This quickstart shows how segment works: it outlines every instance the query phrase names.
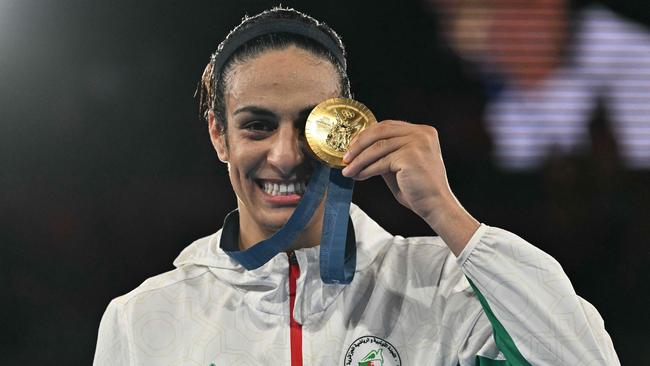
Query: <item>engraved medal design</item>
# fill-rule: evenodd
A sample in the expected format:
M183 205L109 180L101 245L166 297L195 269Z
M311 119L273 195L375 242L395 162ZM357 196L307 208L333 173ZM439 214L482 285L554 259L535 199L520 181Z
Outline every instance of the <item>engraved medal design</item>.
M334 98L323 101L314 108L307 119L305 127L305 134L308 145L312 153L320 160L327 165L334 168L342 168L346 165L343 161L343 157L347 151L350 142L354 136L372 124L376 123L376 118L366 106L354 100L345 98Z

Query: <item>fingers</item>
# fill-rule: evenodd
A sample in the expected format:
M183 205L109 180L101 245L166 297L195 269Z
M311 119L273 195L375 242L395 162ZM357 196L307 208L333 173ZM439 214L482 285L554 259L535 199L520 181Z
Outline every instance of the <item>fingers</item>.
M362 181L378 175L386 174L390 172L390 160L386 157L384 157L375 161L369 165L365 167L360 172L355 175L350 175L348 176L358 181Z
M370 146L380 140L389 139L395 137L404 136L408 134L409 129L412 125L410 123L399 121L384 121L368 128L357 135L353 140L349 147L348 151L344 157L344 161L348 163L355 159L355 157Z
M351 177L357 180L364 180L376 175L383 174L389 172L391 167L391 154L398 150L408 142L408 137L394 137L396 138L381 139L376 141L357 155L342 172L344 176Z
M436 128L426 125L420 125L399 121L385 121L372 126L358 134L353 140L344 158L344 162L348 164L342 172L344 176L359 180L364 180L376 175L383 175L389 173L395 174L404 167L420 167L427 166L433 157L441 157Z

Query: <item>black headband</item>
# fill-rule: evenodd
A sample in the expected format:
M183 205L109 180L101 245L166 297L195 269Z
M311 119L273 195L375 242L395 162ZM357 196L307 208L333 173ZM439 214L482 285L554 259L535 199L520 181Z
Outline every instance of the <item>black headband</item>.
M346 63L342 48L328 35L317 27L295 19L266 19L253 24L246 29L235 34L227 38L220 49L213 57L213 66L212 73L213 77L217 77L219 73L232 54L244 44L253 39L264 35L276 33L289 33L303 36L312 40L318 43L328 50L337 60L344 70L346 69Z

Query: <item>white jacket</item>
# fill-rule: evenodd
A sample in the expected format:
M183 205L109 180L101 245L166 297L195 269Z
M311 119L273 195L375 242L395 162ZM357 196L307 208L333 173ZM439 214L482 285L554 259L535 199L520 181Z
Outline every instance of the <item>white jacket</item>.
M296 365L300 359L304 365L506 365L506 357L509 365L619 365L618 359L600 316L594 307L576 295L560 265L551 257L515 235L500 229L481 225L459 257L455 258L439 237L405 238L389 234L353 204L350 211L357 239L357 270L351 285L326 285L319 277L319 246L295 251L297 263L291 266L287 254L281 253L259 269L247 271L219 248L221 230L188 246L174 262L176 269L149 279L133 291L112 301L101 320L94 366L215 365ZM292 306L295 325L290 327L290 310Z

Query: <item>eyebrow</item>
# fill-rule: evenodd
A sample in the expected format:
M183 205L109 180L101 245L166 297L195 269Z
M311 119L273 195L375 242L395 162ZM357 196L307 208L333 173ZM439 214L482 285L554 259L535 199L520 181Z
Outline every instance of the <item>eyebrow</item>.
M239 108L233 112L233 116L242 113L249 113L257 115L265 116L269 117L278 118L278 115L272 111L266 108L253 105L249 105L251 106L246 106ZM311 105L302 109L299 113L299 119L306 119L309 114L313 109L317 105Z
M262 115L270 117L278 117L275 113L268 109L257 106L245 106L240 108L239 108L235 111L234 111L233 115L236 115L242 113L250 113L258 115Z

